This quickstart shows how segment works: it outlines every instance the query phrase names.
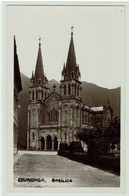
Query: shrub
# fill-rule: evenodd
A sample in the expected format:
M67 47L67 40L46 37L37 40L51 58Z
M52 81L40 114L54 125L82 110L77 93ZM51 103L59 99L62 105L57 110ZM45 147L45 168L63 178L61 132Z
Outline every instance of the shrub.
M72 143L71 141L69 148L71 152L82 152L83 150L82 145L81 147L81 142L79 141L73 141Z
M96 160L96 158L102 155L104 155L108 153L109 147L109 142L104 138L99 138L95 139L90 139L88 145L88 156L89 156L91 160Z
M68 148L68 144L66 143L60 143L60 148L59 148L61 151L66 150L67 152Z
M97 161L97 165L101 166L102 167L113 171L118 173L119 175L120 171L120 157L105 156L102 156L98 157Z

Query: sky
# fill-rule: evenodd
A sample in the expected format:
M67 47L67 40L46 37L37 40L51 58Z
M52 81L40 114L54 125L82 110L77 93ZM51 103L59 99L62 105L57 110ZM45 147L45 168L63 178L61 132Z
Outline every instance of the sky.
M8 6L7 15L7 38L8 60L8 64L13 65L13 36L16 35L17 48L18 58L19 56L20 71L27 76L31 77L32 73L35 69L37 57L39 41L39 37L41 37L41 45L44 69L48 80L54 79L60 82L64 61L66 64L71 34L71 26L74 26L73 33L74 42L77 64L79 64L81 75L81 80L93 83L99 86L112 89L121 86L123 81L124 69L124 37L125 33L124 29L125 17L125 11L123 6Z

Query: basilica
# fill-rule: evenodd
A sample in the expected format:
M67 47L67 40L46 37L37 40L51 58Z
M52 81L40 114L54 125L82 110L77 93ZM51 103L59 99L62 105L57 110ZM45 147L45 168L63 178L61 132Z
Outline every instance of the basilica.
M79 65L77 64L74 46L73 35L73 30L71 34L69 49L66 64L63 65L63 69L61 73L60 89L60 93L56 93L56 87L54 84L52 93L49 91L47 78L44 72L44 68L42 60L41 43L39 40L39 46L36 66L35 71L32 75L30 81L30 85L29 90L30 100L28 106L28 119L27 142L27 150L58 150L61 143L67 143L68 145L73 141L77 141L76 133L84 129L94 129L96 125L104 125L108 123L112 118L112 109L109 102L104 106L90 107L86 106L81 97L81 93L83 90L81 86L81 74L79 69Z

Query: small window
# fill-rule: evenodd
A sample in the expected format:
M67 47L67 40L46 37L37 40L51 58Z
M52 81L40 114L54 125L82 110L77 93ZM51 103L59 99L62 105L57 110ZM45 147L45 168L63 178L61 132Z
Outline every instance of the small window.
M35 135L36 134L32 133L32 139L35 140Z
M43 91L41 91L42 95L42 99L43 97Z
M69 83L68 90L69 96L71 93L71 87Z
M64 85L64 95L66 95L66 85Z
M32 91L32 100L34 100L34 91Z
M38 91L36 91L36 99L38 99Z
M76 90L77 90L75 85L75 96L76 94Z

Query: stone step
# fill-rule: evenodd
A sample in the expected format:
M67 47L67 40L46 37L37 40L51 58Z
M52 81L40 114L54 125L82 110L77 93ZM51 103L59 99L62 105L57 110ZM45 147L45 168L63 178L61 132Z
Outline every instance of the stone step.
M44 151L40 151L28 150L18 150L18 154L36 154L49 155L57 155L57 151L46 151L48 150Z

